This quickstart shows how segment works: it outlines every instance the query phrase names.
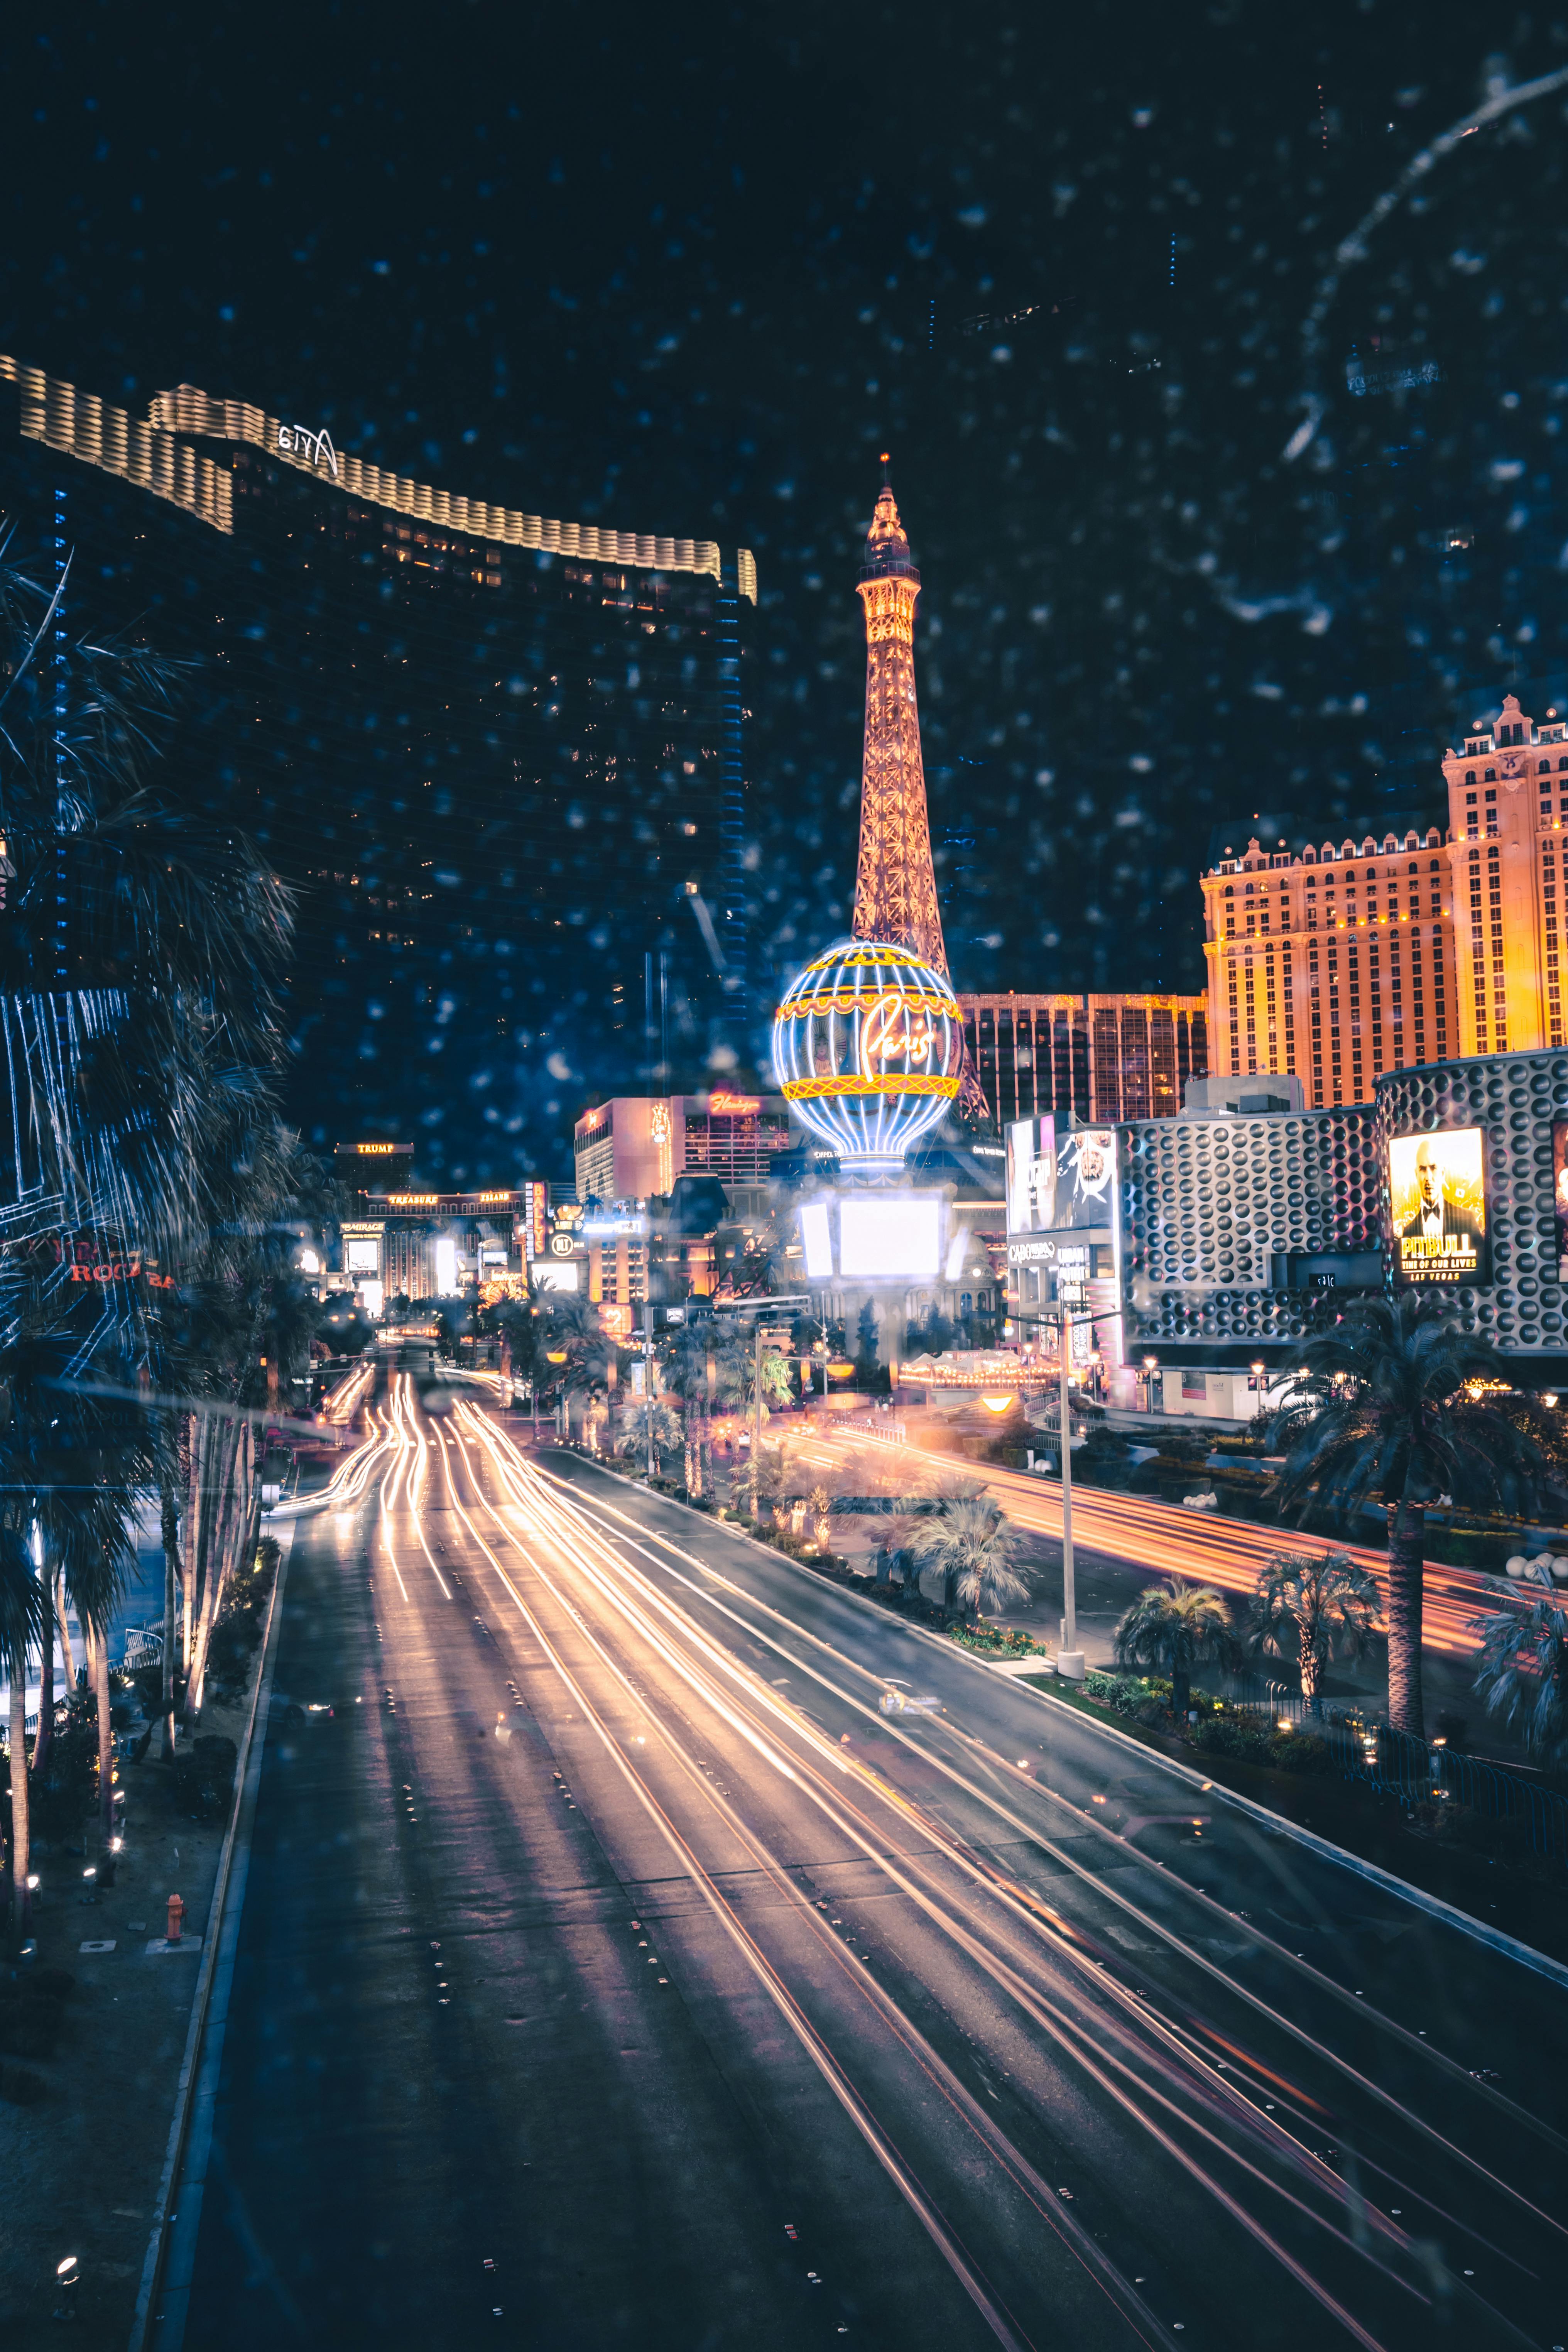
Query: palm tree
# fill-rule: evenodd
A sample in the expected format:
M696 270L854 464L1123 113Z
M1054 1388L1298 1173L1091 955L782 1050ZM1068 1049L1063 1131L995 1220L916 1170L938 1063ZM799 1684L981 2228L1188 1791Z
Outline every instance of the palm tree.
M1568 1754L1568 1604L1554 1596L1543 1594L1522 1610L1509 1609L1477 1619L1476 1629L1482 1636L1482 1653L1473 1685L1485 1698L1488 1713L1520 1729L1531 1751L1552 1763Z
M1321 1685L1327 1664L1335 1654L1359 1655L1372 1641L1381 1603L1375 1578L1340 1551L1316 1555L1284 1553L1274 1556L1260 1570L1247 1631L1250 1646L1275 1657L1299 1662L1303 1699L1313 1715L1321 1715Z
M1308 1343L1295 1394L1273 1424L1272 1440L1288 1456L1277 1487L1282 1509L1305 1513L1314 1503L1347 1514L1375 1492L1383 1502L1388 1528L1387 1604L1390 1718L1396 1729L1424 1737L1421 1654L1426 1507L1446 1494L1469 1507L1534 1516L1565 1467L1563 1439L1538 1401L1511 1391L1509 1369L1490 1343L1461 1333L1444 1301L1410 1293L1394 1302L1370 1298L1358 1304L1333 1330Z
M1190 1706L1192 1669L1196 1665L1223 1663L1230 1654L1232 1640L1225 1602L1215 1589L1173 1578L1163 1585L1148 1587L1122 1617L1114 1635L1114 1654L1118 1665L1152 1669L1170 1675L1173 1712L1178 1725L1184 1724Z
M1019 1538L991 1495L950 1496L940 1515L920 1520L907 1549L917 1568L937 1570L942 1577L944 1608L951 1613L959 1604L980 1614L1020 1602L1028 1597L1029 1584L1014 1564Z
M656 1462L662 1475L664 1454L683 1446L683 1432L680 1418L660 1399L649 1401L638 1398L624 1411L616 1444L616 1452L646 1457L650 1433Z

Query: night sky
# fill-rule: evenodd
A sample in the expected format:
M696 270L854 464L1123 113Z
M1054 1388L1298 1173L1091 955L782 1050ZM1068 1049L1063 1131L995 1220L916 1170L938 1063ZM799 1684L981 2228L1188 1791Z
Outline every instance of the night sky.
M233 7L99 7L9 10L0 47L5 234L0 244L0 346L132 407L179 379L330 427L340 446L453 489L551 515L753 547L762 591L752 755L757 994L848 922L864 659L853 581L886 447L923 582L916 662L950 959L961 987L1201 987L1199 867L1254 810L1332 833L1394 810L1443 815L1434 753L1515 686L1536 714L1567 696L1568 523L1555 464L1568 401L1568 83L1511 108L1440 152L1339 262L1334 250L1439 135L1511 85L1568 71L1568 23L1449 5L850 9L754 9ZM12 447L0 447L0 502L17 513Z

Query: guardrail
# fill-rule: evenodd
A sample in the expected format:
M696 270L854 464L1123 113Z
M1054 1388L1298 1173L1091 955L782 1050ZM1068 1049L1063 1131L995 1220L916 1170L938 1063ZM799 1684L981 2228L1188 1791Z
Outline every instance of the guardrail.
M1406 1810L1452 1806L1516 1831L1542 1859L1568 1869L1568 1796L1537 1780L1450 1747L1445 1739L1420 1740L1382 1721L1331 1706L1315 1715L1290 1687L1266 1681L1226 1705L1226 1712L1244 1721L1248 1716L1323 1739L1342 1776L1394 1796Z

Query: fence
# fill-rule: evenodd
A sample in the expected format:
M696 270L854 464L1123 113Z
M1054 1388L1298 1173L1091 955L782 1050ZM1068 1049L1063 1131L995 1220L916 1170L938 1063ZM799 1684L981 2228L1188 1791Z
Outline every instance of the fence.
M1428 1805L1458 1807L1482 1821L1507 1824L1526 1839L1535 1854L1568 1869L1568 1798L1542 1783L1449 1747L1444 1740L1422 1741L1384 1724L1331 1707L1314 1717L1297 1690L1271 1682L1247 1681L1226 1707L1239 1717L1252 1717L1322 1738L1342 1775L1394 1796L1410 1811Z

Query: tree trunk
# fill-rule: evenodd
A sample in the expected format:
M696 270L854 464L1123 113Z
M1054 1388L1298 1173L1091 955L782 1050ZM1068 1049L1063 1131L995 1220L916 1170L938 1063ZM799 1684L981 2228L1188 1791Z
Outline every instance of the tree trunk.
M1172 1671L1173 1709L1178 1727L1184 1724L1191 1702L1190 1664L1184 1658L1173 1660Z
M1422 1677L1422 1638L1425 1507L1406 1502L1388 1507L1388 1577L1387 1598L1389 1717L1392 1727L1419 1739L1425 1738Z
M95 1631L93 1679L97 1706L100 1842L106 1862L110 1853L110 1842L114 1832L113 1762L108 1650L109 1629L107 1623ZM100 1884L104 1876L100 1864Z
M1300 1675L1301 1691L1304 1706L1314 1717L1321 1717L1322 1709L1321 1690L1321 1664L1314 1643L1308 1637L1302 1641L1300 1647Z
M12 1834L13 1917L16 1940L20 1943L31 1930L31 1903L27 1882L30 1858L29 1801L25 1734L26 1682L24 1656L21 1674L12 1673L9 1724Z
M57 1573L53 1582L54 1608L58 1625L69 1693L74 1694L77 1687L77 1668L68 1627L68 1606L62 1574Z
M173 1476L165 1474L161 1487L163 1548L164 1563L163 1638L162 1669L163 1760L171 1760L175 1751L174 1688L174 1650L176 1618L176 1589L180 1568L178 1550L178 1513Z
M219 1432L217 1442L209 1448L208 1459L216 1475L208 1486L208 1503L205 1517L205 1556L200 1616L188 1663L184 1719L193 1728L199 1718L205 1678L205 1662L220 1580L226 1518L231 1499L231 1445L237 1451L237 1433L226 1427Z
M44 1621L40 1642L40 1702L32 1767L35 1779L41 1784L52 1736L55 1704L54 1692L55 1622L52 1580L46 1575L44 1579L45 1594Z
M189 1684L195 1586L199 1571L205 1517L203 1491L208 1451L209 1414L193 1415L187 1467L186 1555L183 1608L181 1663Z

